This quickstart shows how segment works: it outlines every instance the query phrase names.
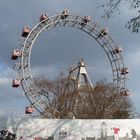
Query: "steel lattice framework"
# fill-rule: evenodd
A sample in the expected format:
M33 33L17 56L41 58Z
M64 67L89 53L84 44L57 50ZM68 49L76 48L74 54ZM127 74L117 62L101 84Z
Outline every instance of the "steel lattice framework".
M90 36L99 43L102 48L108 57L109 60L111 65L112 70L113 82L116 87L120 90L125 90L126 88L126 84L125 86L126 80L126 74L121 74L120 69L125 68L121 53L113 53L112 51L116 48L118 47L113 40L109 34L103 35L101 35L101 30L102 32L103 27L99 26L96 22L92 21L89 21L89 22L85 24L82 19L84 18L78 15L69 15L65 18L61 18L62 14L56 14L58 15L51 16L48 18L40 22L35 26L32 29L21 45L22 46L21 50L22 54L19 58L14 68L19 72L21 83L24 93L27 97L31 103L41 115L46 116L47 112L46 113L45 109L47 105L47 101L45 96L36 86L34 82L31 70L30 63L30 58L33 45L38 36L44 32L45 32L53 28L61 26L65 27L69 27L81 30Z

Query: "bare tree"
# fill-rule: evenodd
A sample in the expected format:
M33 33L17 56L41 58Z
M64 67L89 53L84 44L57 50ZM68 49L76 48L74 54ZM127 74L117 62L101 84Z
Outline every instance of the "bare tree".
M43 76L37 77L39 78L34 78L35 83L38 88L40 89L42 95L42 92L45 95L47 104L46 105L46 110L48 113L44 115L49 118L66 118L72 113L70 113L73 107L75 99L74 101L74 98L76 91L77 93L76 89L75 85L76 85L74 81L69 81L69 77L66 77L62 72L60 75L53 80L49 80Z
M76 81L74 81L63 75L59 75L55 80L50 80L38 78L36 78L35 82L38 87L46 94L48 105L46 109L49 115L48 118L59 118L68 119L72 118L83 119L116 119L121 118L119 119L129 118L132 113L132 105L130 100L128 96L122 96L112 84L109 84L103 81L97 82L95 87L94 90L83 87L79 89L76 86Z
M122 96L112 84L108 84L102 81L101 81L99 82L98 82L94 90L88 99L89 101L90 99L90 104L91 110L92 118L104 119L119 118L129 118L129 116L131 113L132 109L132 105L128 96ZM92 111L93 109L94 111L93 113Z
M125 26L125 27L129 29L133 32L139 32L140 26L140 0L107 0L101 5L104 9L104 15L103 17L107 18L107 19L113 16L116 12L120 13L120 6L124 4L124 2L128 3L129 8L128 6L128 8L135 9L136 11L136 15L135 13L134 17L130 17L130 19Z

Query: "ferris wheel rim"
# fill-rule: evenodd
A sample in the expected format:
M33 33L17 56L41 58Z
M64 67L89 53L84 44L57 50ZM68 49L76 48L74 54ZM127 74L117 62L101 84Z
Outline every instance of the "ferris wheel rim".
M81 25L84 28L76 28L75 26L76 24L80 25L78 24L84 23L80 20L73 20L71 19L73 17L74 19L78 18L80 19L84 18L78 15L67 15L69 16L65 19L61 19L60 16L63 14L57 14L48 18L51 19L51 20L56 18L59 17L59 20L49 22L51 23L49 24L47 24L46 20L40 22L35 26L33 28L25 40L24 43L22 50L22 54L20 62L21 62L21 68L19 69L20 73L19 71L22 81L22 86L26 96L27 96L28 99L32 104L37 103L39 107L41 107L44 112L44 109L36 99L35 96L32 91L27 91L31 88L30 87L26 78L27 78L27 76L25 70L28 67L28 76L30 77L31 83L36 90L35 92L37 93L40 92L36 87L32 76L30 65L30 58L33 45L38 36L45 31L47 31L48 27L57 23L60 23L59 25L61 26L68 27L72 27L80 30L86 33L96 40L104 50L110 62L112 70L112 76L113 75L115 70L118 72L116 72L117 74L118 78L116 81L120 84L121 84L120 81L123 80L124 87L123 85L123 87L119 87L120 85L117 85L119 88L125 88L125 85L126 75L123 76L123 79L120 78L122 78L120 74L119 73L119 69L123 67L124 68L125 68L123 60L121 54L114 54L112 57L114 58L111 60L111 55L112 55L109 51L112 51L114 47L113 48L111 44L110 47L110 49L108 47L105 49L104 46L106 46L106 44L102 45L100 41L102 41L102 36L99 40L99 38L94 38L96 37L91 34L94 32L95 29L97 31L96 27L98 27L100 30L97 32L100 33L102 27L92 21L85 26ZM29 48L28 47L28 52L24 52L27 48L28 43L27 43L30 38L29 38L36 29L37 31L37 29L40 24L42 26L41 30L39 30L35 36L34 40L32 40L32 41ZM110 42L106 39L110 39L110 41L112 41L114 46L117 46L110 36L110 35L107 34L107 35L103 37L103 38L108 41L106 43ZM24 64L25 54L28 53L28 59L27 57L28 63L26 68L25 68ZM68 25L66 24L73 21L75 25L74 26L66 26ZM89 27L93 30L90 30L90 33L83 29L87 29ZM63 25L61 25L61 22L68 22L65 24ZM51 28L55 28L56 26L56 25L53 27ZM121 67L119 61L121 61ZM117 60L116 60L113 59L118 58ZM113 83L114 81L114 76L113 78ZM46 22L46 24L42 23L45 22ZM109 50L108 52L106 49L108 49ZM114 67L113 64L112 64L114 61ZM116 69L114 69L114 68L115 65ZM68 17L72 17L70 18ZM115 55L115 58L114 57Z

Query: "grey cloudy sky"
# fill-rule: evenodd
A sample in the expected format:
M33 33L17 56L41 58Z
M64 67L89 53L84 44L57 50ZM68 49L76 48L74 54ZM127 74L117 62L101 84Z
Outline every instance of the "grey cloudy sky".
M50 16L60 12L67 7L71 13L75 14L86 15L90 15L93 20L98 22L102 26L108 27L112 36L117 43L119 45L123 47L123 55L125 64L129 67L130 73L128 83L127 85L132 93L131 97L136 109L136 111L140 112L139 102L140 96L139 92L140 88L139 84L140 82L139 74L140 68L140 49L139 45L140 43L139 34L133 34L128 30L124 26L130 17L133 13L125 7L121 7L122 14L115 17L107 21L101 18L103 13L102 9L96 7L100 4L98 0L42 0L38 1L32 0L24 1L26 0L0 0L0 64L0 114L7 114L6 110L14 110L15 107L20 113L28 103L27 99L25 97L22 93L22 88L14 89L11 87L11 83L12 79L17 75L12 69L14 62L10 60L11 51L15 48L19 48L18 42L20 38L21 33L23 26L27 25L33 27L41 14L42 13L47 12ZM101 48L95 41L85 34L79 31L71 29L58 28L49 31L40 36L36 41L32 51L31 61L31 65L33 70L33 75L35 76L38 74L45 74L50 77L53 77L57 73L64 70L66 71L70 65L74 65L78 62L81 57L84 57L86 62L89 74L93 76L91 80L95 81L103 77L105 78L109 77L108 80L112 79L111 78L111 72L110 65L106 56Z

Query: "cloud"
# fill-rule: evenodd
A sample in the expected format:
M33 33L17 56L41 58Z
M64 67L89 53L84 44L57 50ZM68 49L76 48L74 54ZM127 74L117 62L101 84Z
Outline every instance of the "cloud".
M12 81L16 76L17 75L11 68L7 67L8 66L3 64L1 65L0 74L0 90L1 88L0 93L0 101L5 100L11 100L20 98L24 98L22 96L22 93L21 88L15 89L12 87Z
M15 107L11 108L6 107L4 108L5 109L1 108L0 115L0 125L1 123L1 118L5 118L5 119L9 117L18 117L16 116L21 117L25 117L24 108L18 107L13 106Z
M0 78L0 84L3 85L9 84L8 83L12 80L9 78L4 77Z
M132 54L132 52L127 55L127 57L129 61L129 63L128 64L132 67L138 68L140 65L140 59L139 61L140 57L140 48L139 50L135 50Z

